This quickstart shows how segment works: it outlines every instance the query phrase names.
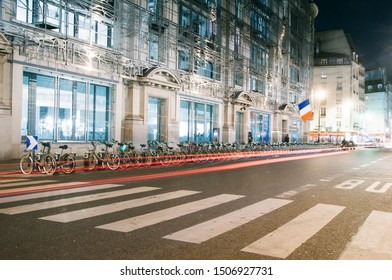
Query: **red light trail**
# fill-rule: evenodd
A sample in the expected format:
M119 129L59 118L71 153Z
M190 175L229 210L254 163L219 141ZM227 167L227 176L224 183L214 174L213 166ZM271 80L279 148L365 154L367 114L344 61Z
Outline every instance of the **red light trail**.
M16 189L0 190L0 197L23 194L57 190L63 189L74 188L112 183L123 183L140 181L182 176L200 174L210 172L217 172L241 168L245 168L250 167L275 163L314 158L326 156L331 156L346 153L346 151L339 151L337 152L333 152L302 155L296 156L275 158L241 162L218 166L210 167L205 167L197 169L174 171L163 173L157 173L145 175L137 175L114 178L103 179L91 181L70 186L65 184L40 186L33 188Z

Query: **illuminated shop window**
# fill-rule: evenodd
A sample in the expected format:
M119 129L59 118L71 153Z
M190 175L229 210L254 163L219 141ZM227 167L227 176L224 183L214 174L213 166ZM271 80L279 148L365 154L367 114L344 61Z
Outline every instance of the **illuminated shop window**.
M23 79L23 93L21 133L23 138L28 135L37 135L40 139L60 141L110 140L111 128L110 122L111 120L111 87L108 85L100 85L96 84L91 81L77 81L63 77L45 75L29 72L24 72Z

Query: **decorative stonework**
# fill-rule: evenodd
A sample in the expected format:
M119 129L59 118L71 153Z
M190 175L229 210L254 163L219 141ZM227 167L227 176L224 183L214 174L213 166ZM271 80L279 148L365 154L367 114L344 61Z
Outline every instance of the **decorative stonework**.
M189 92L193 94L200 95L217 98L219 99L223 99L225 95L225 90L221 82L207 79L197 75L180 73L179 75L181 82L181 89L185 92Z
M143 72L143 75L137 79L140 84L145 84L156 87L169 90L177 90L181 88L181 82L175 73L171 70L166 68L158 67L155 67L147 69Z
M249 93L245 92L235 92L230 97L231 99L231 103L234 105L238 105L245 109L249 107L254 105L254 103Z

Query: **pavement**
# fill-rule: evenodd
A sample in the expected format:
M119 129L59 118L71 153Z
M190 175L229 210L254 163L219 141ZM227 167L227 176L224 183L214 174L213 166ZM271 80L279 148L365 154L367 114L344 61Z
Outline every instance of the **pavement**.
M291 156L300 154L304 154L325 152L341 150L340 147L334 146L329 146L321 145L320 147L314 146L306 146L302 147L293 145L295 146L281 147L276 148L269 150L262 151L255 155L251 155L250 157L259 159L264 158L273 158L285 156ZM20 159L12 159L0 161L0 179L5 178L10 176L23 175L20 170L19 165ZM77 169L83 169L82 158L77 158ZM241 159L243 157L241 153L240 155ZM190 159L189 162L193 162ZM234 160L236 157L233 157Z
M7 175L17 174L21 174L21 172L19 168L19 159L16 159L12 160L6 160L0 161L0 177Z

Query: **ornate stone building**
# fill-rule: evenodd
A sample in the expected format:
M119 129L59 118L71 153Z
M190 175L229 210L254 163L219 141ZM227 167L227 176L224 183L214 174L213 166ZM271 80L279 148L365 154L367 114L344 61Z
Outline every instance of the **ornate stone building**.
M168 0L2 0L0 12L0 121L2 125L0 136L5 144L0 147L0 159L17 158L25 148L26 135L36 135L41 139L72 143L78 153L85 151L88 141L117 139L124 141L133 141L136 145L152 140L173 142L188 141L202 142L209 141L248 141L249 136L256 142L281 142L284 135L289 133L291 141L308 142L309 129L299 116L298 103L309 97L312 84L314 18L318 11L312 0L196 0L192 1Z

